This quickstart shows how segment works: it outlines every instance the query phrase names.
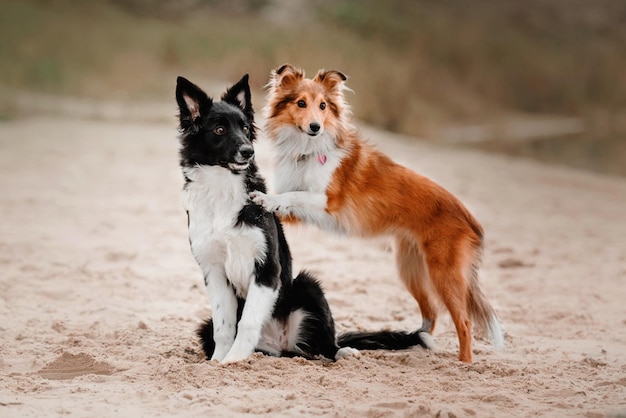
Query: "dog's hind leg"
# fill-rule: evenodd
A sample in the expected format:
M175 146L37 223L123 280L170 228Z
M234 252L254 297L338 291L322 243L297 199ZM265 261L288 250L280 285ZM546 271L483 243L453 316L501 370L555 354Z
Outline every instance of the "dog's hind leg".
M400 277L409 292L419 305L422 317L422 325L418 332L426 332L432 334L436 324L437 316L437 301L432 299L432 285L423 255L416 241L409 237L399 234L396 238L396 261Z
M293 280L290 292L291 310L290 318L300 318L299 323L293 323L297 330L297 338L294 342L297 347L296 351L308 358L315 358L320 355L331 360L337 360L349 356L359 356L359 351L348 347L339 347L336 339L334 322L328 302L318 281L309 272L303 271Z
M445 250L439 251L431 251L427 256L428 270L433 284L436 289L439 296L445 305L449 312L456 329L459 342L459 360L464 362L471 363L472 359L472 336L471 332L472 326L468 310L469 285L469 281L462 266L463 258L460 254L455 253L455 248L452 246L439 246L439 248L445 248ZM448 263L450 260L454 260L453 264Z
M309 272L301 271L291 284L289 296L290 306L290 330L297 330L297 338L291 343L296 345L293 350L308 358L315 358L321 355L334 361L339 349L335 337L335 324L323 290L318 281Z

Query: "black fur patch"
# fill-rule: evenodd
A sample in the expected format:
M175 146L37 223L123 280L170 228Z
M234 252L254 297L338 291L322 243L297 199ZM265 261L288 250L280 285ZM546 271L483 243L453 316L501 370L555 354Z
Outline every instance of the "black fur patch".
M244 206L241 210L237 219L236 226L247 225L253 226L257 226L262 223L265 212L262 207L253 203L249 203Z

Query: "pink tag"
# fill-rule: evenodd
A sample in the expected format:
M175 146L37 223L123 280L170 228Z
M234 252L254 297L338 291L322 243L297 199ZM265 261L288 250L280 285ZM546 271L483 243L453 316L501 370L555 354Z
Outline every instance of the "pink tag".
M324 165L325 164L327 159L326 155L318 155L318 157L317 158L320 163L320 164Z

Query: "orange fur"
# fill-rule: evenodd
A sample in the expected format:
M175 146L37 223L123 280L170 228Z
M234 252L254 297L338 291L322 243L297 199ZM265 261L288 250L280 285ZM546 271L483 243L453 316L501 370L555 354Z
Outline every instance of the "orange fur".
M455 196L431 180L397 164L370 144L363 141L347 119L349 109L343 98L342 87L345 76L337 71L321 71L312 79L305 78L303 71L288 64L274 71L270 83L270 95L267 107L267 130L273 139L283 126L296 126L302 131L312 120L322 123L325 131L333 137L335 147L342 157L332 174L326 188L326 211L348 233L361 236L394 235L396 243L396 258L399 274L406 288L418 303L422 314L424 331L433 332L440 302L448 309L457 331L460 349L459 360L466 362L472 361L472 321L482 328L494 330L495 313L478 288L477 273L482 249L483 231L479 223ZM304 100L307 107L298 106L298 100ZM320 103L327 103L326 109L320 109Z

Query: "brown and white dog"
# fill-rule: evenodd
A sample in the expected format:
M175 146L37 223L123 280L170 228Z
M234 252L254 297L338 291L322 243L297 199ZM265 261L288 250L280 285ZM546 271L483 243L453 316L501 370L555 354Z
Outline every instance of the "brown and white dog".
M292 65L286 64L272 71L266 113L267 120L266 131L273 143L276 161L276 195L253 192L252 200L285 219L313 224L324 229L360 236L392 235L395 239L397 267L403 283L419 305L422 316L422 326L416 333L433 333L441 303L447 308L455 325L460 345L459 359L464 362L472 362L472 323L488 333L494 346L500 349L504 344L503 333L495 312L479 288L478 275L483 243L483 228L455 196L431 180L396 163L362 139L350 122L350 109L344 98L346 76L342 72L321 70L312 79L306 78L303 70ZM363 333L344 336L340 344L363 349L375 347L377 343Z

